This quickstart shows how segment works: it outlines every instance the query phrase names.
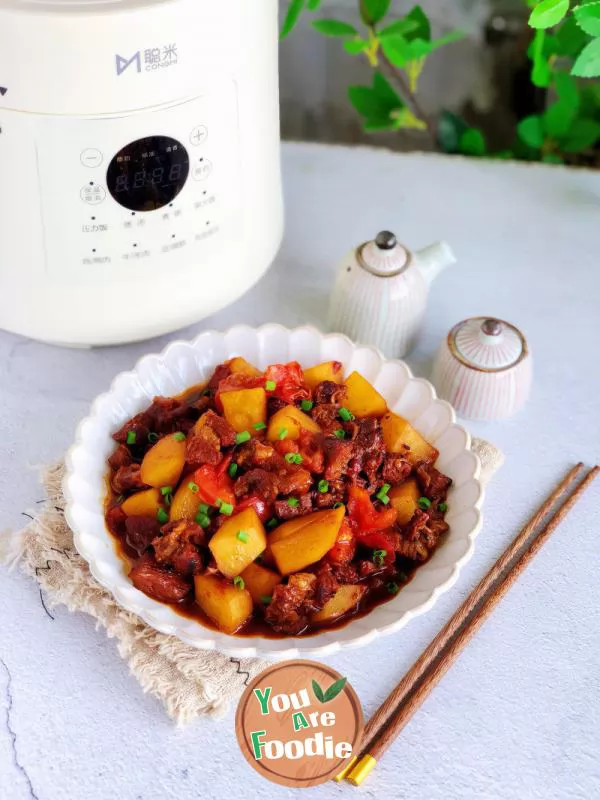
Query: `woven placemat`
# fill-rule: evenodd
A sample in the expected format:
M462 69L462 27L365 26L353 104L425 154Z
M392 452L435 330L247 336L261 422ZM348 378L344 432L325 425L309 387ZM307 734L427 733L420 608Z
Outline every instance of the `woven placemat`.
M119 655L127 660L131 671L145 692L152 694L162 702L168 714L179 723L183 724L202 714L221 716L227 711L230 703L238 698L251 679L266 667L267 662L256 658L238 659L210 650L201 650L185 644L175 637L160 633L149 627L135 615L123 609L116 603L111 594L98 584L89 572L87 562L75 551L72 533L67 524L63 513L64 503L61 487L64 465L60 463L45 468L41 474L47 500L23 530L0 537L0 563L10 566L18 565L38 582L46 609L63 604L71 611L80 611L90 614L111 638L116 638ZM482 461L482 480L486 483L503 462L502 452L484 440L474 439L471 445Z

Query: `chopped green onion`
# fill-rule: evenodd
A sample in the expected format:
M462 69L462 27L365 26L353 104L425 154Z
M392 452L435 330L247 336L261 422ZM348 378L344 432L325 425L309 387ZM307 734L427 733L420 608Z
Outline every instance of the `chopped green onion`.
M420 509L425 510L429 509L431 505L431 501L426 497L420 497L417 502Z
M200 513L207 514L209 513L210 506L209 505L204 503L200 503L198 508Z
M248 543L249 537L247 533L243 531L239 531L236 535L236 538L240 541L244 543Z
M339 416L343 421L347 422L352 420L355 418L353 414L346 408L345 407L341 407L338 412Z
M292 452L288 453L284 456L286 462L291 464L295 462L295 458L296 454Z
M272 600L272 596L266 595L262 595L260 598L261 602L266 605L270 604Z
M307 400L302 400L301 403L301 407L302 411L306 412L310 411L313 407L314 405L313 401Z
M319 492L321 493L325 493L328 491L329 487L329 483L327 480L321 479L323 480L320 480L317 487Z
M297 498L291 497L287 500L288 505L295 508L299 505L299 501Z
M188 487L193 493L197 493L199 491L199 487L194 481L188 483Z
M234 462L232 462L229 466L228 471L229 477L234 478L235 477L238 471L238 464Z
M159 436L157 433L153 432L149 432L147 438L149 442L153 443L159 440Z
M175 432L173 436L174 440L179 441L183 441L187 438L183 432Z
M159 508L158 512L157 513L157 520L162 524L168 523L169 517L167 513L163 508Z
M172 486L164 486L160 488L161 495L165 496L171 494L172 494L173 490Z
M394 594L398 593L400 587L399 587L397 583L393 582L390 582L386 584L386 588L387 590L390 594Z
M336 438L340 439L344 439L346 434L344 430L342 429L336 429L333 433Z
M336 502L333 507L335 509L336 509L343 506L343 503L341 502Z
M300 464L303 462L303 458L301 454L297 453L299 454L295 454L295 456L294 463L299 464Z
M258 431L258 430L262 430L266 429L267 426L265 422L260 421L254 424L254 429Z
M117 497L116 498L116 502L117 504L121 504L124 500L125 498L123 494L121 494Z
M278 522L277 518L274 517L269 520L266 522L267 528L272 529L277 526Z
M440 502L437 507L439 512L444 513L448 510L448 504L445 502Z
M128 445L136 444L136 440L137 436L135 431L128 431L126 441Z
M233 512L233 504L225 502L218 499L216 504L219 509L220 513L227 516L231 516Z
M373 550L373 556L372 561L378 566L383 566L384 560L387 555L387 551L384 549Z
M288 429L284 427L279 430L278 438L281 440L285 439L288 434Z
M205 513L199 511L195 518L195 522L203 528L207 528L210 524L211 521L209 516Z
M272 392L276 389L276 382L271 380L267 380L265 384L265 387L267 391Z
M235 440L238 445L248 441L251 439L251 434L247 431L243 431L241 432L236 434L236 440Z
M376 498L386 505L390 502L390 498L387 495L392 485L386 483L381 487L380 491L376 494Z
M242 577L240 576L236 576L233 580L234 587L235 585L239 590L243 590L245 587L245 583Z

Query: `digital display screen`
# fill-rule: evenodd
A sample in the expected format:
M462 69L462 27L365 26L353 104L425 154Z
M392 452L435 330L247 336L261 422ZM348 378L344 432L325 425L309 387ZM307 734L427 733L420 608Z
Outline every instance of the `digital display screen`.
M151 136L134 141L123 148L112 158L107 171L107 188L114 199L121 205L129 210L145 212L159 209L173 201L185 184L189 173L189 158L186 148L177 140L164 136Z

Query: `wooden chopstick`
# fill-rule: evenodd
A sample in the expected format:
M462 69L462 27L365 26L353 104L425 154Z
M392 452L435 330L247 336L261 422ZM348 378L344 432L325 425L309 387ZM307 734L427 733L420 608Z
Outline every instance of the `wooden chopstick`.
M533 532L581 473L584 465L580 463L573 467L511 543L453 616L378 709L366 727L364 740L367 744L362 758L342 775L355 785L362 783L377 761L425 699L493 609L594 479L600 468L596 466L591 470L569 498L558 509L528 547L507 570L513 560L526 543Z

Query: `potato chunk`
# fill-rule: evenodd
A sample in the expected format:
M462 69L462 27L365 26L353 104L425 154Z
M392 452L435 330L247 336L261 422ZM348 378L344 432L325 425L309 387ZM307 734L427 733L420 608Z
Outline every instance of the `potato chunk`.
M296 440L299 438L302 429L315 433L320 432L321 428L311 417L304 413L294 406L288 405L275 413L270 419L266 437L270 441L275 441L281 438Z
M390 505L397 510L397 522L401 524L407 524L413 516L415 511L418 507L418 499L422 496L416 480L412 479L400 485L394 487L389 491Z
M151 448L147 451L142 461L140 475L144 484L158 488L165 486L175 486L180 478L185 462L186 443L184 435L172 434L161 439Z
M387 405L385 400L364 377L355 371L350 374L345 382L348 390L347 397L345 401L345 407L357 417L371 416L374 417L381 417L387 410Z
M231 577L237 576L264 551L267 542L264 528L254 508L250 507L226 520L210 540L209 547L222 574Z
M265 389L259 388L235 390L221 393L220 398L223 405L224 416L236 432L248 431L256 434L255 424L266 423L267 405L267 399Z
M324 381L331 381L340 385L343 380L343 368L341 362L337 361L327 361L303 371L304 373L304 379L307 386L312 390L320 383Z
M221 630L227 633L233 633L241 627L251 615L253 610L253 604L251 594L245 589L241 589L221 578L215 575L200 574L194 577L196 602L204 612L217 626Z
M255 604L260 606L264 606L264 598L271 596L274 588L280 583L282 579L280 575L273 571L259 564L253 562L240 574L245 583L245 587L250 593Z
M169 509L169 517L170 521L176 521L182 519L189 519L193 520L198 512L199 506L203 501L202 497L199 492L193 492L189 487L189 483L193 481L191 475L188 480L184 480L176 491Z
M408 421L396 414L389 412L381 419L381 424L384 441L387 451L393 453L403 453L407 461L414 465L423 461L434 463L440 452L426 441L412 426Z
M340 507L310 514L298 519L291 520L274 531L269 538L270 549L280 574L287 575L297 572L321 559L334 545L345 514L345 506Z
M240 374L252 377L257 377L263 374L263 373L241 356L230 359L227 363L228 364L232 374Z
M328 623L338 618L356 607L360 601L366 590L366 586L351 584L347 584L341 586L331 598L325 604L321 610L312 614L310 619L312 623Z
M158 489L152 488L135 493L128 498L121 504L121 508L127 516L143 516L156 517L160 508L162 507L162 497Z

